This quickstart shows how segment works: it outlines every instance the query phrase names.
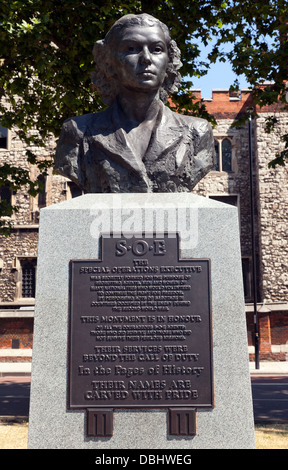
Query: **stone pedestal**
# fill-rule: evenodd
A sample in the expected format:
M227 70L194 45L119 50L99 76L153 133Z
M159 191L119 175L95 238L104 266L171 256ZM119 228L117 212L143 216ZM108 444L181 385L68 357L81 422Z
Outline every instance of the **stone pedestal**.
M172 194L155 194L89 194L41 210L40 224L32 370L29 425L29 448L114 449L216 449L254 448L254 426L248 358L248 351L242 278L237 208L188 193ZM167 433L167 411L163 409L139 410L114 410L114 429L112 437L90 438L85 435L86 415L82 410L67 410L67 397L69 282L69 260L99 259L99 236L109 232L116 236L133 232L138 236L146 232L178 232L180 237L180 258L209 258L211 263L212 308L213 328L214 410L198 409L196 436L174 437Z

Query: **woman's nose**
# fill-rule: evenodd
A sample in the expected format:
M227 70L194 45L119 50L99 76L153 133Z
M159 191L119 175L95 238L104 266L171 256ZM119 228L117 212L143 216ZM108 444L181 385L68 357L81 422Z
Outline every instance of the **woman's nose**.
M151 55L149 48L144 46L141 53L140 57L141 63L146 64L150 64L152 62Z

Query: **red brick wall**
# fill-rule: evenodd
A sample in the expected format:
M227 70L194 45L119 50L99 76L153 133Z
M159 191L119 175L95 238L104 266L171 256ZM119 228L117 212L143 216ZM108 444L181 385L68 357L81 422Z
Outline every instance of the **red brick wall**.
M0 318L0 348L5 348L9 349L12 348L12 339L19 339L19 349L31 349L33 341L33 318L20 319L18 318Z
M242 91L239 99L230 96L229 91L225 90L220 90L218 91L214 90L212 94L212 101L208 100L203 100L208 112L214 115L216 119L234 119L243 114L246 108L252 105L252 98L250 92Z
M286 361L286 352L271 352L271 345L285 345L288 341L288 316L287 312L277 312L262 313L258 312L258 327L260 344L259 349L260 349L259 354L260 360L273 360ZM248 312L246 316L247 322L248 345L250 346L254 345L254 321L253 323L254 312ZM254 354L249 354L250 360L254 360Z
M234 96L226 89L212 90L212 100L208 99L202 99L208 112L213 115L217 119L236 119L244 113L247 107L253 107L252 94L250 90L242 90L239 96L236 92ZM260 108L257 105L256 109L257 113L265 113L269 112L274 113L280 111L283 106L280 102ZM193 90L196 102L201 100L201 91Z
M273 313L271 316L270 322L271 332L271 340L272 344L278 345L285 344L288 342L288 314L287 312L285 313Z

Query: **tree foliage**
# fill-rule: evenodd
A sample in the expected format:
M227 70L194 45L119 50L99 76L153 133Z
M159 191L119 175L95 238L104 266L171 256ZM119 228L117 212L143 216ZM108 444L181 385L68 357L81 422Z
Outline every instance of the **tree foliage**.
M92 48L95 41L102 38L115 21L124 14L146 12L155 16L167 24L182 53L182 76L187 77L178 95L174 100L186 112L213 120L202 104L193 102L189 93L194 77L204 75L210 65L200 60L200 44L208 45L212 35L218 39L209 57L210 64L220 59L230 61L235 74L245 74L253 90L255 104L262 106L274 103L280 99L285 105L286 90L288 46L287 37L287 1L281 0L261 2L248 0L234 1L211 0L128 0L124 3L117 0L38 0L8 0L1 5L0 18L0 104L1 126L15 129L22 141L28 146L27 159L29 163L38 165L41 172L46 172L52 160L38 161L32 150L33 145L46 147L49 136L58 137L63 121L70 116L99 111L103 105L91 85L91 73L93 69ZM37 181L30 181L29 172L22 168L16 168L6 163L0 167L0 187L9 184L12 190L18 191L24 184L29 194L35 195L40 189ZM285 135L286 149L273 164L283 164L288 153L288 139ZM231 50L227 53L222 50L225 43L231 44ZM258 86L267 81L272 82L268 87ZM38 133L29 132L37 128Z

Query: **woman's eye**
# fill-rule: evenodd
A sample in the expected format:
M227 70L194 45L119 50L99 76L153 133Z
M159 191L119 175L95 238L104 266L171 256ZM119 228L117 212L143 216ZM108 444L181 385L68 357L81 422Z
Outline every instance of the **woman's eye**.
M139 50L138 49L137 45L133 45L133 44L131 45L127 45L126 50L129 53L135 53Z

